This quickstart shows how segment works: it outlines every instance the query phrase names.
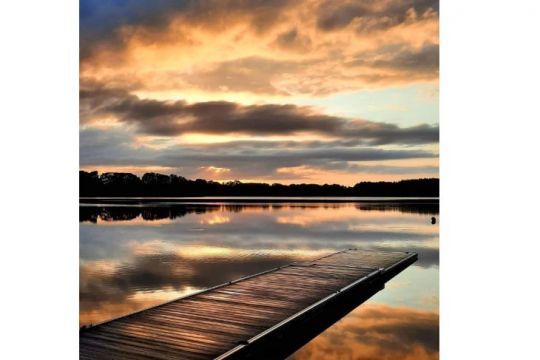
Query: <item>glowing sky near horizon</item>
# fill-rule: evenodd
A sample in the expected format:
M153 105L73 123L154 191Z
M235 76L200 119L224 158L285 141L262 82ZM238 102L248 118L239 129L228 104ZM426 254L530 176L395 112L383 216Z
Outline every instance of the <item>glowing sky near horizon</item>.
M438 1L426 0L303 0L203 0L199 1L145 0L80 0L80 167L85 170L172 173L192 178L293 183L307 182L352 184L368 180L393 180L424 177L438 177L438 70L439 66Z

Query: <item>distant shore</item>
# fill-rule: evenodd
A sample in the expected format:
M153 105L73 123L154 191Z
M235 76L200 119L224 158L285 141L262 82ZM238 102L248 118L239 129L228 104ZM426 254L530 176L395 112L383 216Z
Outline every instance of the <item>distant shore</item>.
M175 198L194 199L199 197L210 198L263 198L269 201L275 198L286 198L291 199L296 197L331 198L335 201L338 197L354 198L439 198L439 179L435 178L423 179L410 179L393 182L360 182L352 186L348 186L337 184L290 184L246 183L239 181L233 181L222 183L210 180L198 179L192 180L176 175L166 175L154 173L146 173L141 177L128 173L104 173L99 175L97 171L89 172L79 170L80 198L92 197L96 198L151 198L160 199Z

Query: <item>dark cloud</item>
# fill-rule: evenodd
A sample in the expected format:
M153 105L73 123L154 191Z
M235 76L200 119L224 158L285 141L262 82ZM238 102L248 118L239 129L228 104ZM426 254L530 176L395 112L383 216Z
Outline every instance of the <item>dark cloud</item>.
M124 46L122 36L137 32L139 36L160 34L168 27L172 19L180 15L184 23L192 25L203 26L208 30L223 28L236 21L243 21L248 24L256 31L261 32L266 30L279 20L280 14L291 0L143 0L111 0L107 1L95 0L80 0L80 48L81 60L91 56L93 51L100 46L119 47ZM147 41L154 41L153 36L149 36ZM124 33L119 32L122 27Z
M418 50L410 49L397 52L391 60L383 61L374 61L373 64L376 67L390 67L401 70L405 70L424 71L428 72L433 71L438 71L439 67L439 44L427 44Z
M299 32L298 28L295 27L278 35L274 43L279 47L286 50L301 51L305 51L310 49L311 45L311 40L307 35L303 35Z
M162 149L156 149L144 146L134 147L132 134L124 130L107 130L87 129L80 132L80 163L82 167L107 165L114 166L162 166L174 168L175 172L187 177L195 177L201 166L212 166L232 169L227 178L260 178L269 177L273 179L290 177L290 175L277 173L278 168L307 165L322 169L347 171L355 173L362 170L373 172L373 167L359 167L346 163L350 161L373 162L383 160L391 160L425 158L435 158L438 154L427 151L411 149L391 150L376 148L358 147L352 144L348 146L339 142L332 142L323 146L318 146L319 142L237 142L214 144L203 146L192 145L174 146ZM406 173L422 173L425 169L412 167L401 169ZM378 172L392 173L392 168L385 168ZM426 169L431 172L436 169Z
M417 15L421 15L430 10L438 12L438 0L390 0L386 1L376 0L352 0L348 1L326 1L320 5L318 13L317 24L319 28L326 31L337 30L346 27L354 22L358 32L369 32L379 30L384 30L398 25L404 22L410 17L413 10Z
M274 104L245 106L225 101L202 102L189 104L184 101L163 101L138 98L121 89L109 89L101 87L89 88L82 87L80 98L81 120L84 124L96 116L113 116L122 122L135 125L140 133L161 136L174 136L186 133L229 134L268 135L290 135L302 132L312 132L334 137L354 138L368 145L399 144L407 145L437 143L439 134L437 126L425 125L403 128L393 124L381 123L364 120L351 120L344 118L316 113L313 109L289 104L281 105Z
M109 46L122 46L120 33L118 31L120 27L125 26L139 25L157 27L161 29L165 28L169 21L171 16L177 11L186 10L193 5L193 1L189 0L185 1L181 0L154 0L150 1L144 0L112 0L108 1L94 0L80 0L80 5L79 9L80 13L80 52L81 60L89 57L99 43L105 43Z
M293 0L204 0L198 2L193 11L186 15L186 20L196 24L203 24L218 29L225 28L232 22L239 20L243 21L253 29L258 32L264 32L283 19L283 12L286 11L288 6L296 2Z
M377 53L367 53L359 54L356 59L347 63L348 66L367 66L376 69L380 68L389 69L420 74L430 74L437 77L439 66L439 45L428 43L418 49L411 48L406 46L400 45L387 46L381 49L377 50Z

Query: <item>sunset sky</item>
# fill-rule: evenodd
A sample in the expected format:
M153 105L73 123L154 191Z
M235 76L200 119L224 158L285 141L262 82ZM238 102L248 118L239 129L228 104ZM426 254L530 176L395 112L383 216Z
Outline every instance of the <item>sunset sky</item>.
M410 0L211 0L203 1L159 0L80 0L80 168L86 170L133 172L139 174L152 171L192 178L291 183L307 182L352 184L368 180L392 180L438 176L439 127L438 122L439 26L438 0Z

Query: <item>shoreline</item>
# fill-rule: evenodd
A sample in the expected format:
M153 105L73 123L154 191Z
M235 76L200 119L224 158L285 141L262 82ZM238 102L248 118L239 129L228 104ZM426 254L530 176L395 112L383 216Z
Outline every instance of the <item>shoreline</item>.
M212 203L404 203L408 202L419 203L439 203L439 197L338 197L340 196L333 197L329 196L325 197L308 196L304 197L258 197L254 196L244 197L240 196L234 197L210 197L203 196L199 197L79 197L79 205L96 205L101 203L120 204L145 204L158 202L161 203L169 203L188 204L193 203L197 204Z

